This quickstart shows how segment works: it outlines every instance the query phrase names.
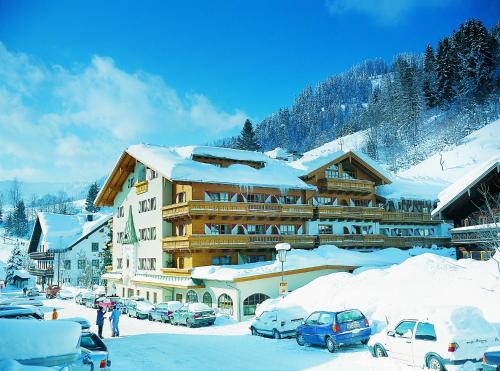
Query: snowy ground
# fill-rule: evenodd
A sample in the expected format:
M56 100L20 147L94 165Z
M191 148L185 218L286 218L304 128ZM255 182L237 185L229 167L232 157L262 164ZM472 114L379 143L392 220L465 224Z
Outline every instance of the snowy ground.
M113 370L127 371L200 370L333 370L374 370L381 371L414 369L389 359L373 359L365 346L351 346L335 354L330 354L326 349L315 347L299 347L293 339L276 340L262 337L254 337L249 334L249 322L235 323L220 316L213 327L195 328L178 327L160 323L130 318L122 315L120 324L121 338L110 338L110 328L106 325L104 331L105 341L109 348ZM95 322L95 310L78 305L71 301L54 300L45 300L45 306L59 308L60 318L80 316ZM49 318L50 312L45 315Z

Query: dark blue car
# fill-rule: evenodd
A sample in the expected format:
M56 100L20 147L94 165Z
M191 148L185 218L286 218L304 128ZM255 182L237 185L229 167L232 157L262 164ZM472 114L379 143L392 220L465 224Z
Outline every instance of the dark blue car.
M296 329L296 340L299 345L311 344L325 346L332 353L336 351L340 345L348 345L358 343L367 344L371 334L371 329L368 321L361 311L354 309L337 312L318 311L313 313L305 320L303 324Z
M496 371L500 370L500 348L496 348L499 350L493 350L485 352L483 358L483 362L481 370L488 371Z

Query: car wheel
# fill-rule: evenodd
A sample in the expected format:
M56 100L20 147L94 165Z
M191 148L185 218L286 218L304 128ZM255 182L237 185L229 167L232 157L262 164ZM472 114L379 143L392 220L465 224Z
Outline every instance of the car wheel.
M164 317L163 316L161 320L163 323L167 323L168 322L166 318Z
M365 345L368 344L369 338L364 340L363 341L362 339L361 344Z
M278 330L274 329L273 330L273 338L275 339L279 339L277 340L281 339L281 335Z
M257 336L258 334L257 330L253 327L251 327L251 333L253 336Z
M376 344L378 345L375 345L373 353L376 358L388 357L387 356L387 354L385 350L382 345Z
M296 341L299 346L303 346L305 345L305 341L302 335L302 333L301 335L300 333L296 335Z
M330 353L333 353L337 350L337 346L331 337L327 337L325 341L325 344L327 348Z
M154 321L153 317L150 315L148 315L148 320L150 321Z
M428 359L427 364L428 364L428 368L432 370L437 370L441 371L444 370L444 367L442 363L438 357L434 356L430 356Z
M190 328L194 325L193 324L192 321L188 318L186 321L186 326Z

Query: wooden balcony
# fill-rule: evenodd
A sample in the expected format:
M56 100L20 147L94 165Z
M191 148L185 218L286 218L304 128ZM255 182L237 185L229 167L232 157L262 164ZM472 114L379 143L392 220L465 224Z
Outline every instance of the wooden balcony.
M385 241L384 244L385 247L410 248L414 246L418 246L429 247L433 245L442 246L446 246L450 245L450 237L418 236L384 236Z
M44 252L36 251L38 252L33 252L29 253L29 255L30 259L35 260L53 260L54 258L54 253Z
M318 214L320 219L347 219L370 220L380 220L384 212L383 208L373 207L342 206L323 205L319 205L318 208Z
M113 271L113 269L112 265L108 265L110 266L105 266L106 273L107 271L108 273Z
M384 242L384 235L373 235L351 234L343 234L341 235L319 235L319 245L333 244L340 247L379 247L383 246Z
M373 182L365 180L359 180L357 179L353 180L347 179L327 178L323 178L318 180L318 187L321 191L325 190L330 191L340 191L354 193L370 194L375 192L375 186Z
M140 181L142 182L137 182L135 185L136 190L136 194L140 194L144 193L148 191L148 181Z
M224 249L273 248L278 243L285 242L291 244L292 248L305 247L313 247L315 242L315 236L305 235L192 235L190 236L167 237L163 239L163 249L168 251L171 250L178 250L183 249L187 250L194 249Z
M498 239L496 230L492 228L492 229L488 230L474 231L463 232L457 233L452 230L451 242L454 244L484 244L493 246L495 241Z
M163 207L162 212L163 218L167 220L172 220L178 218L205 215L228 217L263 218L299 218L310 219L313 215L313 207L309 205L274 204L270 203L223 202L216 202L193 200L191 201L174 204Z
M163 274L167 276L183 276L190 277L192 269L169 268L168 268L161 268L162 275Z
M442 222L438 220L432 220L430 212L390 212L384 211L381 222L384 223L433 223L438 224Z
M43 269L35 267L30 267L28 270L29 273L36 276L47 277L52 277L54 274L53 268L52 267Z

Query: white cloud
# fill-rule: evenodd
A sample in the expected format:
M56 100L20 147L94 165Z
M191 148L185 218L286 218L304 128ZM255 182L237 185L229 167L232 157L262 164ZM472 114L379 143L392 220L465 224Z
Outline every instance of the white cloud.
M88 64L76 70L67 69L57 65L49 66L26 54L10 52L0 41L0 156L3 160L0 179L7 179L15 175L24 180L57 181L89 180L106 174L121 151L133 142L151 142L170 145L207 142L221 137L243 124L246 115L238 109L228 112L219 109L203 94L180 95L176 90L168 86L162 78L142 71L131 73L118 68L111 58L94 56Z
M449 0L368 0L326 0L326 4L327 8L331 14L340 15L346 13L353 12L364 13L374 18L375 23L387 25L394 25L398 23L410 12L417 8L429 8L442 6L451 1Z

